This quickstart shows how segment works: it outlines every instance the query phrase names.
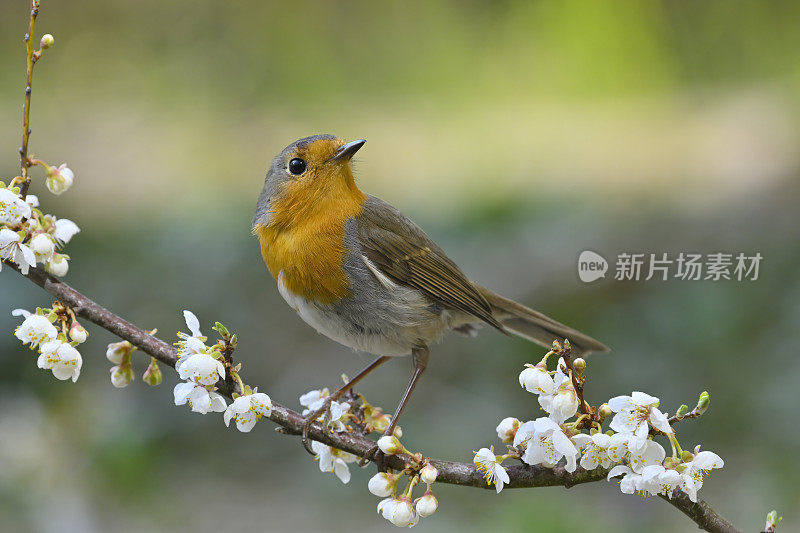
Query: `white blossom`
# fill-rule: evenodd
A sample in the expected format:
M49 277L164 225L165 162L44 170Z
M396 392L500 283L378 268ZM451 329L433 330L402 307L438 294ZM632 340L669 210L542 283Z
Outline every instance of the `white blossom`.
M613 460L609 457L608 448L612 443L612 436L599 432L587 438L589 439L583 447L582 456L580 462L580 466L587 470L591 470L600 466L607 468L612 464Z
M25 198L25 201L30 207L35 208L39 206L39 201L38 196L32 194L28 194Z
M628 453L627 443L629 439L629 435L620 433L615 433L610 437L610 441L606 449L609 459L614 463L622 462Z
M53 235L59 244L64 245L68 243L74 235L80 232L79 228L75 223L68 219L59 219L55 221Z
M508 443L512 442L520 425L520 421L518 419L511 417L507 417L502 420L496 428L497 435L504 443Z
M518 447L524 444L527 445L530 440L535 433L534 421L528 421L521 424L517 430L513 442L513 446Z
M26 245L20 242L20 238L19 234L9 229L4 228L0 230L0 259L9 260L16 263L23 274L27 275L30 267L36 265L36 258L34 252Z
M67 274L69 267L67 256L55 252L45 266L46 271L57 277L62 277Z
M34 253L37 262L42 263L48 262L55 250L55 244L50 236L45 233L39 233L33 237L30 243L30 247Z
M670 469L661 464L648 465L641 470L642 480L642 489L650 495L662 494L671 498L675 489L681 489L687 494L692 502L697 502L697 492L702 486L704 477L711 469L722 468L724 464L721 458L716 453L703 451L696 454L692 461L675 465Z
M53 194L60 195L72 186L74 179L74 172L65 165L67 164L63 164L57 167L49 167L46 182L47 187Z
M674 490L684 484L684 478L676 469L668 469L659 463L645 467L641 472L642 480L642 488L647 494L654 495L662 494L671 498Z
M683 484L681 488L688 494L691 501L696 502L697 500L696 492L702 487L705 476L713 469L723 468L724 462L716 453L708 451L699 451L694 454L693 460L684 464L685 469L682 477Z
M202 335L197 317L191 311L185 310L183 312L187 327L190 331L190 334L178 331L177 336L181 339L177 344L179 348L175 368L178 372L186 359L195 354L199 353L206 348L205 343L206 337Z
M576 393L570 377L562 370L566 368L566 364L563 358L559 358L555 375L553 377L553 382L554 386L552 392L547 394L541 394L538 399L540 405L558 425L568 419L576 414L578 407L578 402Z
M112 385L117 388L123 388L129 385L134 378L132 366L130 363L115 366L110 369L110 377Z
M88 333L76 319L71 325L69 331L70 338L74 341L81 343L85 342L88 337Z
M378 439L377 444L382 452L388 455L393 455L401 453L406 449L401 443L397 437L393 435L384 435Z
M30 343L30 348L33 349L40 345L56 340L58 334L58 330L47 317L40 315L30 313L24 310L16 310L11 314L18 315L27 313L22 324L15 329L15 336L25 344Z
M622 493L629 494L633 494L637 492L643 492L644 486L641 474L634 472L630 467L623 465L617 465L610 470L606 479L610 480L614 477L625 475L620 482L620 489Z
M225 378L225 370L223 364L217 359L206 353L197 353L188 357L181 365L178 372L182 379L193 381L201 385L214 385L218 381Z
M666 454L664 448L659 444L652 440L647 439L643 447L637 450L630 449L628 460L633 471L640 474L644 468L649 465L661 463L664 459Z
M550 467L554 467L563 456L566 460L565 469L569 472L574 472L577 467L577 458L580 453L578 448L570 437L566 435L560 425L549 418L544 417L536 419L533 423L533 434L529 436L527 445L522 461L533 466L539 464ZM519 432L523 429L521 425Z
M224 413L224 422L228 427L232 418L236 420L237 429L243 432L249 432L260 418L270 414L272 406L271 400L268 395L254 391L253 394L240 396L233 401L227 408Z
M550 413L555 422L561 423L575 415L578 409L579 405L578 397L571 380L565 380L559 386L557 392L553 395L552 400L549 404L551 410L544 409Z
M10 190L5 188L0 188L0 224L6 224L15 225L21 222L23 218L29 218L31 215L31 206L25 202L16 194Z
M46 343L41 346L41 353L37 362L39 368L51 370L53 374L57 379L62 380L71 379L74 383L78 379L82 365L82 358L79 352L70 344L60 340L55 340Z
M402 498L398 499L390 498L386 498L379 503L378 507L378 511L386 519L396 526L401 527L412 527L417 524L419 518L409 498Z
M473 461L477 468L482 474L488 485L495 484L496 492L500 493L505 483L509 483L510 479L505 469L498 460L492 449L486 448L482 448L475 453Z
M322 389L318 389L312 390L300 396L299 399L300 404L306 408L301 413L304 415L311 413L321 408L325 400L330 394L329 389L326 388Z
M346 424L350 407L349 402L342 402L332 401L329 409L330 419L328 426L333 432L339 432L346 431Z
M438 508L438 502L432 492L428 491L417 501L415 508L417 513L421 517L427 517L432 515Z
M368 481L368 490L374 495L380 497L389 497L394 491L396 486L397 478L396 476L383 472L378 472Z
M541 364L535 365L525 364L526 368L520 373L519 378L520 386L524 387L529 392L537 394L552 394L555 389L554 381L548 372L545 365Z
M433 484L436 480L438 476L438 472L436 468L428 462L420 471L420 480L427 484Z
M188 403L192 411L204 414L211 412L224 412L226 409L226 404L224 398L219 394L209 390L205 387L189 381L176 384L173 392L175 405L183 405Z
M669 435L673 431L666 416L658 409L659 399L641 392L636 391L630 396L618 396L609 400L608 404L612 411L616 413L610 424L612 430L622 433L632 434L632 438L628 441L628 446L631 451L637 450L645 445L649 432L649 425Z
M315 459L319 461L319 467L322 472L334 472L337 477L344 483L348 483L351 477L347 463L351 463L356 461L357 457L351 454L331 447L316 441L311 441L312 450L316 454Z
M128 341L122 341L120 342L112 343L108 344L106 355L109 362L118 365L122 363L123 357L131 351L132 347Z

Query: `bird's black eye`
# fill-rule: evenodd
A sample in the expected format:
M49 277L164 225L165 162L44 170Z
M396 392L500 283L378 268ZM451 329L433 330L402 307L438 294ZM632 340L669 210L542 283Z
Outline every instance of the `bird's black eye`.
M293 158L289 163L288 169L292 174L296 175L300 175L304 173L307 167L306 163L303 159L297 158Z

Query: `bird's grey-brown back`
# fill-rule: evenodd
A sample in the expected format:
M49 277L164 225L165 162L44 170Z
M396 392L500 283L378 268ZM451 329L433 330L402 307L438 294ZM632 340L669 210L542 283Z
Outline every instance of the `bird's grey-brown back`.
M569 339L577 353L584 354L593 351L609 351L605 345L580 332L512 300L503 297L469 280L443 250L431 240L423 230L390 204L372 196L368 196L361 215L347 228L348 249L358 249L363 261L355 261L351 264L357 268L366 262L368 269L381 286L372 296L392 298L384 289L391 286L406 287L423 296L428 305L425 315L431 322L431 340L439 340L444 330L462 328L466 325L485 323L495 326L547 347L555 340ZM487 320L486 309L491 319Z

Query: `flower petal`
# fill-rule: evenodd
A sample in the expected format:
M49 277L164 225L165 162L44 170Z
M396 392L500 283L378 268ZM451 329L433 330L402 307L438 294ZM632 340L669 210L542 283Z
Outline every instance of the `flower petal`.
M195 315L190 311L184 309L183 314L188 328L192 334L193 337L199 337L203 335L200 331L200 326L199 321Z
M631 396L618 396L613 398L612 398L607 402L611 410L618 413L624 409L632 409L636 406L633 403Z
M629 474L633 472L628 466L622 465L617 465L610 470L607 476L607 480L611 480L613 478L625 474Z

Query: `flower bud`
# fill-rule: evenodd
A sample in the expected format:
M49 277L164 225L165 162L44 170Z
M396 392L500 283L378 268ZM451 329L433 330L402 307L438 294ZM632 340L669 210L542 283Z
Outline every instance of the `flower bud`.
M378 446L382 452L388 455L393 455L401 453L406 450L401 443L398 438L393 435L388 435L380 438L377 442Z
M403 434L403 431L401 426L396 426L393 432L393 435L399 439L402 438ZM390 419L391 421L391 416Z
M155 386L159 385L162 381L163 377L160 369L155 358L151 357L151 361L142 378L144 382L151 386Z
M47 49L53 46L54 42L54 37L50 34L46 34L41 38L40 43L40 48L43 49Z
M598 413L601 419L604 419L613 415L614 414L608 403L603 403L599 408Z
M53 194L60 195L72 186L74 179L74 172L65 165L67 164L63 164L58 167L47 167L47 171L46 186Z
M710 396L708 392L704 391L700 396L697 405L696 409L698 413L702 415L708 408L710 404Z
M70 338L74 341L81 343L85 342L88 336L87 331L81 326L77 320L74 320L71 325L69 332Z
M767 514L765 526L764 531L766 533L774 533L776 527L778 523L782 522L782 517L779 517L776 510L772 510L771 512Z
M374 495L380 497L388 497L394 492L396 485L397 477L391 474L379 472L368 481L368 490Z
M679 419L685 416L688 411L688 407L686 404L682 404L677 410L675 416Z
M414 525L418 519L409 498L400 498L396 503L390 518L390 520L395 526L402 527L409 527Z
M559 388L552 401L553 411L561 414L566 419L575 415L578 409L579 405L577 394L571 382L572 381L565 381Z
M67 258L64 254L54 253L45 266L46 271L57 277L62 277L67 274L69 266Z
M55 250L55 244L50 236L44 233L39 233L31 239L30 246L35 255L37 262L46 263L52 256Z
M573 366L576 371L578 374L582 374L584 371L586 367L586 361L582 358L576 358L573 362Z
M420 517L427 517L433 514L437 510L438 506L438 502L432 492L426 490L426 493L417 501L416 506L416 511Z
M134 378L131 363L111 367L110 372L112 385L117 388L123 388L130 384L130 383Z
M369 422L372 426L374 431L382 433L386 430L390 422L390 418L388 415L381 413L377 413L377 414L369 418Z
M546 367L542 362L534 366L529 365L520 373L519 378L520 386L525 388L529 392L537 394L548 394L552 393L554 386L553 380L547 371Z
M131 342L125 341L114 343L109 343L106 354L108 361L117 365L121 364L124 357L130 353L132 347Z
M497 435L504 443L508 443L512 442L520 425L520 421L518 419L511 417L507 417L500 422L500 423L496 428Z
M427 463L420 472L420 477L421 481L427 484L433 484L436 480L438 473L437 469L429 463Z

